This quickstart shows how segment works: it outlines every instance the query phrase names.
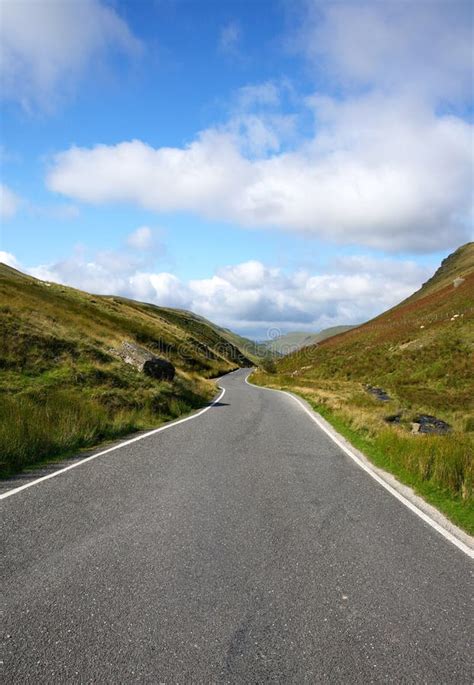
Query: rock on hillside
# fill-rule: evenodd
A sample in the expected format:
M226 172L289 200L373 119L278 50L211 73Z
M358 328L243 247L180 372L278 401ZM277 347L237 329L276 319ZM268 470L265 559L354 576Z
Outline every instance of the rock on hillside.
M111 349L110 352L146 375L158 380L173 381L175 374L175 367L167 360L153 355L143 348L130 342L124 341L119 349Z

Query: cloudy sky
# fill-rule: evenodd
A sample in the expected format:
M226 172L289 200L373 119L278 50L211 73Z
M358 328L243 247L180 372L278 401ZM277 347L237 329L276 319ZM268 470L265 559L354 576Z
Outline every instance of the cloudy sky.
M473 6L470 0L141 0L0 0L1 169L1 260L36 276L96 292L121 294L165 305L188 308L251 337L264 338L268 329L315 331L331 325L361 322L396 303L420 286L446 254L473 237Z

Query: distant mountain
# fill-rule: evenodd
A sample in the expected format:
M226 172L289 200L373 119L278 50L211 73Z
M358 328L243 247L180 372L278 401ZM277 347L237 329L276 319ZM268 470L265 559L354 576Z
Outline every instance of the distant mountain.
M268 356L269 352L266 345L241 336L231 330L217 326L213 324L220 334L224 337L242 352L246 357L250 359L256 364L258 364L259 360Z
M356 326L336 326L325 329L318 333L296 332L292 332L282 335L275 339L267 342L261 344L269 351L281 356L294 352L304 347L322 342L323 340L350 330Z
M168 311L174 313L179 312L188 319L193 319L197 321L202 322L210 326L222 337L230 343L244 355L247 359L251 360L254 364L258 364L259 360L268 356L269 352L264 342L260 343L245 337L241 336L227 328L219 326L199 315L187 310L183 310L160 308L164 312Z

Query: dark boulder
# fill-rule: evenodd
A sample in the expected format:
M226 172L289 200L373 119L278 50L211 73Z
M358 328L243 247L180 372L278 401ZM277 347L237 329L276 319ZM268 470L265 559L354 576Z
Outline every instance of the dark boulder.
M143 365L143 373L146 375L159 380L172 381L175 375L175 367L167 360L157 357L153 357L145 361Z
M365 385L365 390L377 399L381 401L385 401L386 402L391 400L391 398L386 391L379 387L375 387L370 385Z
M393 414L395 415L391 415L384 418L385 422L392 424L399 424L401 421L402 415L400 414Z
M451 426L442 420L430 415L419 415L414 418L412 425L412 432L427 434L435 434L442 435L451 432Z
M175 374L175 367L167 360L152 354L147 350L133 343L124 340L120 348L109 351L126 363L129 364L146 375L155 379L160 380L173 381Z

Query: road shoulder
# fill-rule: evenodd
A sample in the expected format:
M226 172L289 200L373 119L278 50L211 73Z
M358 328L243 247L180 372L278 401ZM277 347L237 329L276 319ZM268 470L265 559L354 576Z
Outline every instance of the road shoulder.
M361 451L356 448L330 424L327 420L314 410L306 400L300 396L287 390L281 390L253 384L250 379L251 373L245 379L246 383L252 387L262 390L281 393L292 398L309 416L356 464L419 517L469 557L474 559L474 538L450 521L437 509L431 505L413 491L413 489L397 480L392 474L374 465Z

